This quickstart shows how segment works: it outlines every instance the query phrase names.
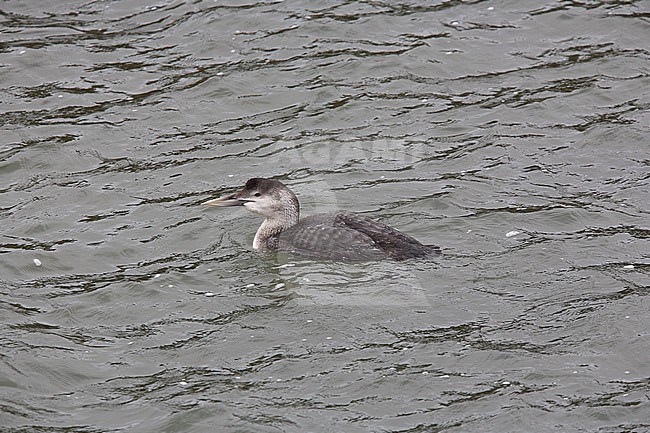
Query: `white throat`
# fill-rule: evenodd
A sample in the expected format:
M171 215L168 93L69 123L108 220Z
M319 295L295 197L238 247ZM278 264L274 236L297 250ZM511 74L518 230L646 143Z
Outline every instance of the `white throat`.
M261 235L263 227L264 224L262 224L257 231L253 241L253 249L258 250L265 249L265 247L262 240L262 235Z
M278 234L289 227L294 224L287 224L287 221L276 219L270 219L266 218L257 231L253 243L253 248L256 250L262 250L267 249L267 241L269 238Z

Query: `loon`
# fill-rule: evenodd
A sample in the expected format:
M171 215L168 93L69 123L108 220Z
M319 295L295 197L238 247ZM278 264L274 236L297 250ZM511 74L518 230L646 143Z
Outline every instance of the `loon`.
M348 212L337 212L314 215L300 219L300 206L297 197L287 186L276 180L264 178L252 178L247 181L243 189L233 194L206 201L202 205L219 206L243 206L248 210L265 218L254 237L253 248L257 250L284 251L314 259L320 259L338 261L367 261L388 259L401 260L441 255L440 247L432 245L424 245L415 239L386 225L359 214Z

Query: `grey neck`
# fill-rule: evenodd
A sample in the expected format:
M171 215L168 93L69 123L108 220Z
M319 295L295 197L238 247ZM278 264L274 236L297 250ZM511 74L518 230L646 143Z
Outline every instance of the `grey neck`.
M260 249L264 250L269 248L269 239L278 235L285 230L295 225L299 222L299 206L287 206L284 211L282 216L274 218L266 218L257 231L254 239L253 246L254 249Z

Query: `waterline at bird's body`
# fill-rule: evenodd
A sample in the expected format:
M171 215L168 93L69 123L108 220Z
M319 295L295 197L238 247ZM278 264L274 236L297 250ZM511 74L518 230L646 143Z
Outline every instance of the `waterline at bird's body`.
M206 205L219 206L244 206L250 211L266 218L254 237L253 248L261 250L285 251L311 258L344 261L360 261L390 259L399 260L439 255L441 249L432 245L424 245L412 237L363 215L349 212L338 212L314 215L300 220L300 207L297 197L288 187L276 180L261 178L253 178L248 181L242 190L234 194L205 202Z

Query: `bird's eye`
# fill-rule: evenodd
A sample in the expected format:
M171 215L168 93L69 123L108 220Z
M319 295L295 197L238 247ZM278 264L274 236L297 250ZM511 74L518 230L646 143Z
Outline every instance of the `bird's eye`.
M253 195L256 197L260 197L261 195L262 194L258 192Z

